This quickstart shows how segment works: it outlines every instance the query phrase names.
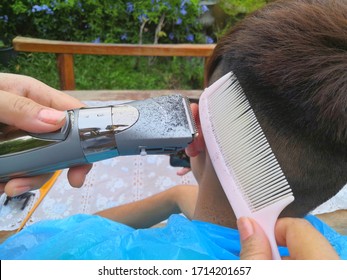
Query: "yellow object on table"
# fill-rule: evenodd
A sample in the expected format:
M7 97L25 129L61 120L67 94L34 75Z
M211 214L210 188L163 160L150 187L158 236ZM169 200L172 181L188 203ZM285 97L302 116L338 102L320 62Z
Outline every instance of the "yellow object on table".
M40 192L40 196L39 198L33 206L32 208L22 222L17 230L18 233L25 225L37 208L40 204L44 198L48 193L51 189L59 176L61 174L62 170L57 170L53 175L40 189L39 192Z

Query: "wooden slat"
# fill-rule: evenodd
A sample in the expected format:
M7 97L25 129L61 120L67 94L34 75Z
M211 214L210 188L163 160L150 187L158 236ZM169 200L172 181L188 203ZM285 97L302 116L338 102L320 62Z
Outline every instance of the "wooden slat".
M68 90L64 92L78 99L83 101L88 100L92 101L95 100L103 101L114 100L140 100L158 96L167 95L178 93L191 98L198 98L202 92L201 90L76 90Z
M60 82L60 89L65 90L74 90L75 88L74 68L73 55L71 54L57 54L57 64Z
M114 55L137 56L182 56L205 57L209 57L211 54L215 46L214 44L157 44L145 45L123 44L114 44L92 43L74 42L51 40L38 39L18 36L13 39L13 46L16 51L33 52L58 53L81 54L104 55Z
M13 46L16 51L33 52L54 53L57 55L58 71L60 83L60 89L65 90L75 90L75 83L73 59L73 54L92 55L111 55L134 56L159 56L172 57L176 56L187 57L200 57L204 58L204 86L207 86L206 81L206 67L208 59L212 53L215 46L214 44L154 44L148 45L120 44L105 44L93 43L73 42L32 38L18 36L13 39Z

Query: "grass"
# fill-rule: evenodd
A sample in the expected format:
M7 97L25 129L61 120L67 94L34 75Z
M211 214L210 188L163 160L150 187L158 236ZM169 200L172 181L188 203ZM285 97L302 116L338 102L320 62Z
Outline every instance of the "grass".
M136 89L140 90L149 89L203 89L203 72L204 62L202 58L192 58L176 57L172 58L156 57L134 57L118 56L74 55L74 67L77 90L92 89ZM8 72L26 75L34 77L55 88L59 88L59 83L55 55L50 54L38 53L22 54L17 55L6 68L0 64L0 72Z

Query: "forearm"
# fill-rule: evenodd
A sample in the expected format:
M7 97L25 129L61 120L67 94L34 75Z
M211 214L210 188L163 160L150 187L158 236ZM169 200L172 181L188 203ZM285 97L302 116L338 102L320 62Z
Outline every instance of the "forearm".
M165 191L141 200L118 206L107 209L96 213L97 215L122 223L130 226L134 228L147 228L152 226L168 218L172 214L181 212L180 211L174 199L174 189L169 189Z

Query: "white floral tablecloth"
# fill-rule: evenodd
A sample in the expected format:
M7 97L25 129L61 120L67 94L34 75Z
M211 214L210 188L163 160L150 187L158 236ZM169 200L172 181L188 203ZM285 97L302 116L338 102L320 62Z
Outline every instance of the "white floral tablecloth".
M184 176L176 176L177 168L174 168L169 165L169 156L160 156L150 155L148 156L131 156L115 158L95 163L87 178L83 187L79 188L72 188L67 181L66 170L63 171L48 194L43 200L26 225L31 224L40 220L47 219L63 218L78 213L94 213L103 209L133 201L139 200L178 184L197 184L191 172ZM38 199L40 195L39 191L33 191L37 194L31 198L27 206L24 210L20 209L24 201L10 201L5 207L4 203L6 199L5 195L0 196L0 230L12 230L18 228L21 222Z

